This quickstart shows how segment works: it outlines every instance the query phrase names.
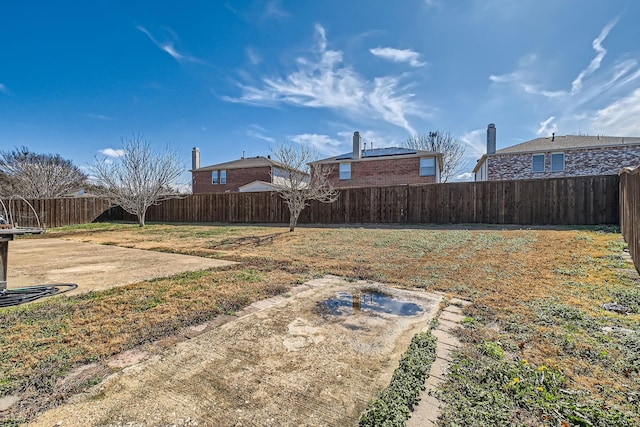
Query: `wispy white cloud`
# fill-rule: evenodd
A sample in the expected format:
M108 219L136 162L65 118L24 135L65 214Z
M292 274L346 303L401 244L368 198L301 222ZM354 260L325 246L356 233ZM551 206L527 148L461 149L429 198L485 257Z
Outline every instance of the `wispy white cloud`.
M536 55L530 54L521 59L515 71L500 75L492 75L488 78L495 84L513 88L523 96L528 96L527 100L536 110L545 112L543 117L537 117L538 122L530 127L540 135L547 135L553 132L569 133L574 132L585 132L593 134L611 134L620 136L640 134L636 118L629 112L636 111L638 98L634 95L640 90L640 59L636 53L626 53L619 59L613 59L611 65L607 65L606 60L607 51L604 46L605 40L618 22L617 18L605 25L592 43L596 55L578 74L566 90L548 90L538 83L547 73L546 67L540 64ZM529 97L532 95L539 96L538 100Z
M281 7L281 2L278 0L273 0L266 3L262 19L279 18L289 18L291 15Z
M172 57L179 62L183 62L204 63L204 61L192 56L178 52L175 47L175 41L177 37L173 31L166 29L166 30L170 35L173 40L165 42L161 42L155 38L146 28L141 26L137 26L136 28L143 33L147 35L150 40L160 49L168 54Z
M363 145L363 148L378 148L394 146L401 146L403 141L399 141L395 138L390 137L371 130L359 131ZM353 131L341 131L337 133L343 142L344 153L352 149L352 143Z
M250 125L246 132L247 136L254 138L263 140L273 144L277 142L275 138L264 135L267 131L259 125Z
M5 84L0 83L0 93L3 93L8 94L9 92L8 88L4 85Z
M424 109L413 98L407 87L401 86L401 76L390 76L378 77L371 81L366 79L350 66L344 64L342 51L328 49L325 28L316 24L316 54L312 57L297 57L297 69L284 77L262 77L260 85L238 84L242 92L239 97L224 96L225 101L262 106L276 106L284 104L299 107L323 108L345 113L362 118L378 118L405 129L411 134L416 133L407 120L407 115L426 116Z
M87 117L101 120L108 121L112 120L112 118L108 116L100 114L87 113L86 115Z
M558 98L568 94L561 90L554 91L542 89L537 85L529 82L536 79L536 69L538 65L538 56L534 54L528 54L520 59L516 71L500 75L490 75L489 80L498 84L511 84L529 94L541 95L550 98Z
M486 129L476 129L463 134L458 138L466 147L465 154L457 169L461 171L470 171L468 172L462 173L455 177L454 177L453 181L469 181L472 177L471 172L477 163L477 160L483 156L486 152Z
M410 93L398 93L397 89L398 85L398 79L394 77L379 77L374 79L374 84L373 91L367 94L367 98L370 103L375 109L387 122L392 123L405 129L411 135L416 134L416 132L410 125L406 117L408 113L415 115L419 114L412 101L414 94Z
M457 175L452 178L449 182L460 182L473 181L474 175L472 172L466 172Z
M602 30L598 37L592 42L593 49L597 52L595 56L587 67L579 73L572 83L571 93L577 93L582 89L583 81L584 79L592 74L598 69L599 69L602 61L608 51L601 45L608 35L612 28L617 24L618 17L607 24Z
M126 151L122 149L118 149L106 148L108 149L103 149L99 150L100 153L108 157L115 157L113 158L121 157L125 155Z
M613 103L605 108L598 110L591 120L591 129L598 133L614 136L631 136L640 137L640 122L637 117L640 117L640 88L635 90L632 94Z
M383 48L379 47L370 49L371 53L376 56L393 62L405 62L409 64L414 67L421 67L426 65L427 63L419 60L420 56L418 52L413 51L409 49L399 49L388 47Z
M263 57L252 48L251 47L247 47L246 49L246 53L247 57L252 65L259 65L262 61Z
M556 98L561 97L568 94L564 91L550 91L538 88L537 86L525 83L522 83L522 87L524 91L531 94L535 94L544 96L548 98Z
M550 117L540 123L540 127L538 128L537 133L539 135L548 135L557 131L558 127L556 123L553 123L556 117L554 116L550 116Z
M477 130L470 131L464 134L458 139L465 144L467 148L465 151L466 157L469 159L477 159L486 153L486 129L475 129Z
M344 151L340 149L342 142L332 138L327 135L317 134L301 134L297 135L289 136L289 139L294 142L304 145L309 145L319 152L330 156L334 156L340 154Z

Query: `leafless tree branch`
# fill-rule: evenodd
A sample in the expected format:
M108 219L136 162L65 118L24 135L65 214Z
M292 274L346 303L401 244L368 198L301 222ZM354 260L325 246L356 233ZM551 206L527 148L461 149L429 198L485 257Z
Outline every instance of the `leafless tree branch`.
M81 170L70 161L62 158L59 154L39 154L31 152L28 148L23 147L10 151L0 152L0 196L7 197L15 194L25 198L50 198L70 196L78 191L85 184L87 177Z
M274 157L283 167L278 173L279 177L274 177L273 182L279 187L278 194L285 200L290 212L289 230L294 231L300 214L305 207L309 205L309 201L316 200L325 203L331 203L338 199L339 192L333 188L328 178L331 170L327 165L308 165L318 158L307 146L295 144L290 142L285 144L278 144L271 150Z
M121 206L125 211L137 216L141 227L145 226L145 216L148 208L165 200L179 197L179 192L174 188L178 179L185 169L177 153L168 149L162 152L154 152L148 141L141 136L136 134L129 138L122 138L123 155L112 160L104 158L96 160L91 168L92 175L96 182L96 190L98 194L109 199L113 204Z
M404 147L412 149L437 152L442 153L443 159L443 165L441 173L441 182L446 182L456 174L459 166L464 156L466 148L464 144L451 136L450 132L446 132L434 131L427 134L419 134L412 137L403 142Z

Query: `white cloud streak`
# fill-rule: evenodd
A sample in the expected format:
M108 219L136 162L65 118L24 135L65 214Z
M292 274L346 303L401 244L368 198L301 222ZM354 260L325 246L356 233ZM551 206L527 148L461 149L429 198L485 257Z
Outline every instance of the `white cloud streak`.
M101 120L108 121L112 120L112 118L108 116L100 114L87 113L86 115L87 117Z
M464 170L471 171L477 163L477 160L483 156L486 152L486 129L477 129L468 132L459 137L459 140L466 145L465 155L461 161L459 166L459 170ZM471 172L466 172L454 177L453 181L467 181L472 179Z
M467 159L477 159L486 153L486 129L478 129L471 131L464 134L459 138L461 142L467 145L467 150L465 151Z
M124 156L126 152L122 149L118 149L106 148L108 149L103 149L99 150L100 153L108 157L113 157L115 158Z
M489 80L497 85L506 85L518 89L519 94L542 96L540 102L534 100L536 109L545 111L545 116L538 118L539 122L531 128L539 135L547 135L553 132L583 132L616 136L631 136L640 135L640 125L637 119L640 106L640 60L637 54L629 52L609 66L604 62L607 52L603 44L610 33L618 22L617 18L606 24L592 43L596 55L579 73L566 90L547 90L533 83L547 72L537 61L536 55L526 55L519 61L518 68L513 72L500 75L490 75ZM525 102L531 102L531 98L527 98Z
M578 93L582 89L583 81L584 79L592 74L599 69L603 59L607 53L607 50L601 45L606 38L611 30L619 20L616 18L607 24L602 30L598 37L592 43L593 48L597 53L588 66L583 70L579 74L572 83L571 93Z
M143 33L160 49L168 54L172 57L179 62L184 62L203 63L203 61L199 59L189 55L183 54L177 51L174 45L176 41L165 42L161 42L156 39L146 28L141 26L137 26L136 28ZM175 34L169 30L167 31L171 33L173 39L176 38Z
M309 145L319 152L330 156L334 156L342 153L344 151L339 148L342 144L341 142L332 138L327 135L317 134L301 134L297 135L289 136L290 140L303 145Z
M540 123L540 127L538 128L537 133L539 135L548 135L556 132L558 128L557 124L553 123L551 123L555 120L556 116L550 116L550 117Z
M607 134L613 136L631 136L640 137L640 122L637 117L640 117L640 88L637 88L632 94L613 103L605 108L598 110L592 119L591 128L600 133Z
M262 56L255 51L255 50L250 47L246 47L246 53L249 60L252 65L259 65L262 61Z
M417 52L407 49L398 49L387 47L383 48L379 47L370 49L370 53L371 53L375 56L394 62L398 63L405 62L409 64L414 67L421 67L426 65L427 63L419 60L420 54Z
M247 136L258 139L266 141L271 144L273 144L277 142L275 138L267 136L264 134L266 131L265 129L257 125L251 125L247 131L246 132Z
M452 178L449 182L462 182L473 181L474 175L472 172L466 172L457 175Z
M301 57L297 58L297 69L284 77L262 77L260 85L237 84L243 93L238 97L223 96L225 101L261 106L276 106L284 104L298 107L323 108L349 114L356 117L379 118L407 130L410 135L416 131L408 123L407 115L425 116L418 103L413 100L413 94L407 92L406 87L400 87L400 77L393 76L377 77L372 81L368 81L351 67L344 64L342 51L328 49L325 29L320 25L316 25L317 55L313 58Z
M5 84L0 83L0 93L3 93L8 94L9 92L8 88L4 85Z
M286 18L290 17L290 14L284 10L282 8L279 0L275 0L267 2L262 19L277 18Z

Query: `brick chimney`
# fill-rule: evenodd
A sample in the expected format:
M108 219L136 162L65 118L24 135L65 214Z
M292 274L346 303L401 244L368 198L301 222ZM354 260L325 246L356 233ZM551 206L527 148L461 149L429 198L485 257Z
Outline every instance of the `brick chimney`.
M496 128L495 124L491 123L490 123L487 128L487 154L495 154L496 150Z
M192 151L192 170L195 170L200 168L200 151L198 147L194 147Z
M356 160L361 158L361 139L360 135L358 131L355 131L353 137L353 152L352 159Z

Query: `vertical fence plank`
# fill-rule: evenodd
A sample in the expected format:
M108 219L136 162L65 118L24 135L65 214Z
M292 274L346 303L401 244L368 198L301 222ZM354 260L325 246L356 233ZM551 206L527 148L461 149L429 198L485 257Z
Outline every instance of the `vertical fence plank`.
M640 218L640 166L633 169L629 168L625 168L620 172L619 195L619 204L621 231L628 245L630 254L639 273L640 271L640 221L637 220Z

